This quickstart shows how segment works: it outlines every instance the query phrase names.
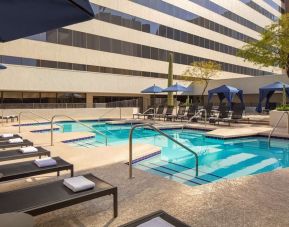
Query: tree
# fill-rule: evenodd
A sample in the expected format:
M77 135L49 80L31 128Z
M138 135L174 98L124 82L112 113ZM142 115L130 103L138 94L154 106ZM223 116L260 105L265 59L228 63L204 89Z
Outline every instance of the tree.
M201 96L201 101L203 105L204 103L204 94L209 84L209 82L213 77L217 76L218 72L221 70L221 66L217 63L212 61L202 61L198 62L194 62L190 64L192 65L186 69L182 76L184 79L193 83L200 83L204 85Z
M168 87L169 87L173 85L173 53L169 53L168 60L169 64L168 73ZM168 92L167 99L167 105L170 106L174 106L174 103L173 92Z
M279 67L286 70L287 75L289 78L289 14L283 14L279 20L266 27L264 31L261 34L261 40L251 42L242 47L242 49L238 52L238 56L242 57L246 60L265 67L272 66Z

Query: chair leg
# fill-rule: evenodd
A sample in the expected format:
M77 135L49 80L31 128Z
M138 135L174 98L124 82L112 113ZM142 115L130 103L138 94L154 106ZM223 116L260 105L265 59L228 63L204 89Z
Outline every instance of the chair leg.
M118 215L118 196L117 187L115 191L113 194L113 201L114 213L114 217L115 219Z

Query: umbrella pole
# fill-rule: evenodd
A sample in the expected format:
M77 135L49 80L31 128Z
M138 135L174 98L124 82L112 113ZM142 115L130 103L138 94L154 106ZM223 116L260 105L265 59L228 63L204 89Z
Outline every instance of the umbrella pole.
M155 122L155 115L156 111L155 98L155 92L153 96L154 104L154 114L153 119Z

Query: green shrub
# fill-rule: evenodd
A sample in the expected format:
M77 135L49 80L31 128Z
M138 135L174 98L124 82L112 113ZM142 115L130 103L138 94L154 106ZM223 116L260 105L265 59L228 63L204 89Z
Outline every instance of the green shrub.
M281 105L277 107L276 110L281 111L289 111L289 105Z

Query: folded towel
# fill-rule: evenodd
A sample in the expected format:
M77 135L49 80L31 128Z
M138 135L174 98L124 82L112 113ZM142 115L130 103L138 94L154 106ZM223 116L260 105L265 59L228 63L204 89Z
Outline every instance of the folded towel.
M78 192L94 188L95 187L95 183L82 176L77 176L79 177L74 177L66 179L65 178L63 184L74 192Z
M174 227L176 226L169 223L163 219L159 217L155 217L157 218L154 218L148 221L137 226L138 227Z
M8 142L11 143L21 143L24 141L20 138L16 138L14 139L9 139Z
M54 159L50 157L46 157L48 158L36 159L34 162L37 166L41 168L44 167L54 166L57 165L56 159L55 161Z
M14 134L10 133L5 133L7 134L2 134L1 137L4 138L10 138L14 136Z
M33 153L38 151L38 149L32 146L30 146L26 147L20 148L20 151L23 153Z

